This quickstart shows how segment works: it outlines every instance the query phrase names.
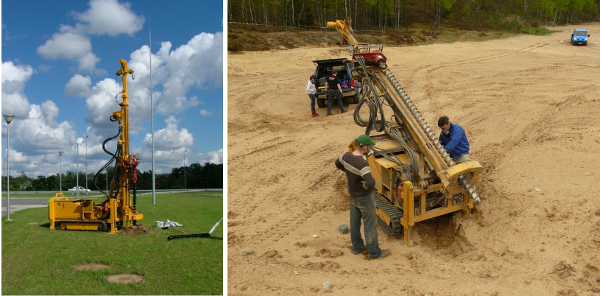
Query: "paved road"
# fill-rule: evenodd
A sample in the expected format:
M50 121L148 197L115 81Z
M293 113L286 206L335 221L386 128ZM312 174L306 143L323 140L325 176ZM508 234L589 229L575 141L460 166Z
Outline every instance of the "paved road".
M23 198L21 197L17 198L11 197L10 204L10 213L12 214L17 211L29 208L47 207L47 202L49 198ZM2 202L2 216L6 216L7 214L6 210L7 200L3 193ZM81 198L104 197L101 195L89 195L83 195L79 197L83 197ZM75 195L66 194L67 197L71 198L75 198ZM209 196L222 196L222 194L216 194L214 195L206 195ZM150 193L138 194L141 195L151 194ZM205 191L203 190L190 190L193 191ZM163 193L161 192L157 192L158 194Z
M48 199L46 198L11 198L10 203L10 213L12 214L17 211L29 208L47 207L47 203ZM6 208L7 200L4 196L2 199L2 216L6 216L7 214Z

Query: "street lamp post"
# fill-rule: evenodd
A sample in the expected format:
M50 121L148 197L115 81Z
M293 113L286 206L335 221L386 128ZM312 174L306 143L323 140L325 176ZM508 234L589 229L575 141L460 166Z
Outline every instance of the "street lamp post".
M86 176L85 178L86 182L86 187L84 188L88 189L88 179L87 162L87 141L88 135L84 135L86 136L86 170L85 168ZM88 193L86 189L86 191L86 196Z
M79 200L79 187L78 178L79 174L78 169L78 149L79 143L77 140L77 147L76 154L77 152L76 160L77 164L76 171L77 171L76 178L76 187L77 197Z
M60 163L59 180L59 185L60 183L59 188L60 192L62 192L62 177L61 179L62 171L62 159L63 151L59 151L58 154L59 152Z
M12 121L14 117L14 116L9 113L4 115L3 116L7 124L7 221L11 221L10 216L10 188L9 183L10 179L9 164L9 158L10 136L10 131L9 126Z
M185 157L186 149L184 149L184 168L183 166L184 172L184 189L187 189L186 182L186 164Z

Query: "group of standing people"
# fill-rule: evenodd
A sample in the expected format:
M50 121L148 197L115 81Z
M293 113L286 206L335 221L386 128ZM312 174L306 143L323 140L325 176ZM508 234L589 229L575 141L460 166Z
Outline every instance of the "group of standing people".
M350 198L350 236L353 254L359 254L368 249L369 258L374 259L387 257L387 252L381 250L378 243L376 204L373 193L376 183L371 173L367 158L369 152L376 143L367 135L361 135L353 141L354 151L344 153L335 162L335 166L346 173ZM438 121L438 126L442 130L438 139L456 164L469 161L469 143L464 129L459 124L452 124L447 116L441 116ZM361 223L364 224L364 241L361 234Z
M327 85L327 91L329 98L328 102L327 115L332 115L331 112L334 98L338 101L341 112L342 113L348 112L343 108L342 98L343 98L341 85L338 77L337 76L337 70L333 69L332 74L326 77ZM308 81L306 89L311 100L311 109L313 118L320 115L315 111L316 95L317 88L316 78L313 74Z

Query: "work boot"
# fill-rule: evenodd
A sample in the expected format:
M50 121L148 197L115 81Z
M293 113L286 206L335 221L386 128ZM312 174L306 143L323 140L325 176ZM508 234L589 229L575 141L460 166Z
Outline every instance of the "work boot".
M370 259L373 259L384 258L388 256L388 253L383 251L381 251L380 255L376 257L370 257Z
M342 110L341 113L342 114L347 112L347 110Z
M312 112L312 116L315 117L319 116L318 112L317 114L316 112L313 108Z

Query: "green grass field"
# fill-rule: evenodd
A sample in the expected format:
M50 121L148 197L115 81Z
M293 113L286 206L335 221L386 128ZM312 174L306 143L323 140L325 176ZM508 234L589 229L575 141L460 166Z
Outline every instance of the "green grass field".
M152 205L152 197L148 195L136 198L138 211L144 215L144 220L137 222L152 229L152 233L130 236L115 234L111 235L106 232L49 230L48 209L44 208L27 209L10 214L12 221L2 221L2 294L129 294L152 294L156 295L177 294L223 294L223 223L213 232L210 238L190 238L168 241L167 236L183 234L170 229L164 230L154 227L155 221L171 220L183 224L182 230L187 234L208 232L223 215L223 203L222 192L202 192L160 195L156 195L156 205ZM146 278L143 283L125 285L108 283L107 276L127 273L140 275ZM82 263L100 263L112 268L96 271L76 271L73 266Z

